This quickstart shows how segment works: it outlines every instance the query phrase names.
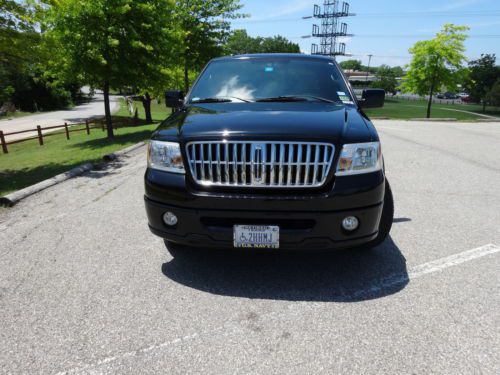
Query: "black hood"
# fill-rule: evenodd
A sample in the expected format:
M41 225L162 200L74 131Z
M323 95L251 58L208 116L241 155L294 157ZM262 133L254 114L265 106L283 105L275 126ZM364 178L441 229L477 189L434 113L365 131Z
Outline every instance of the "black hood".
M353 143L374 141L376 136L367 125L365 119L355 106L313 102L300 102L298 103L224 103L196 105L188 106L181 111L176 113L163 122L153 136L154 139L185 142L195 140L245 139L318 141L336 143Z

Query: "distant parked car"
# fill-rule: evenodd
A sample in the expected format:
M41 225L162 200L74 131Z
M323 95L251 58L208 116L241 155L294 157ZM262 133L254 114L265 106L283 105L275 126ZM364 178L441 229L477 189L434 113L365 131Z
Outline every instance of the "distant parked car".
M461 92L463 93L459 93L458 95L461 99L469 97L469 94L465 92Z
M443 94L443 93L438 94L437 97L438 99L442 99L451 100L457 99L461 98L457 95L450 92L446 92L446 93Z
M462 102L467 103L474 103L473 99L469 96L465 96L467 97L463 97L461 98Z

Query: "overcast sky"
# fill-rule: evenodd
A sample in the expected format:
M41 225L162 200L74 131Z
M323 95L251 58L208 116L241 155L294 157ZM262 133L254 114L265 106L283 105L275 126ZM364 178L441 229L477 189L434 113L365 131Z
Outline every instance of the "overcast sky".
M347 50L353 57L367 63L369 54L373 54L372 65L388 64L393 65L403 65L409 62L408 50L417 40L428 39L439 30L445 22L469 26L471 38L467 42L467 57L472 58L480 57L481 53L495 53L500 58L500 0L421 0L416 2L380 0L353 0L349 2L351 11L358 15L345 19L349 26L348 31L356 36L346 39ZM320 20L301 20L302 16L312 16L314 4L322 4L324 0L240 0L245 5L242 12L250 14L251 18L233 23L233 28L244 28L253 36L271 36L280 34L300 44L302 51L308 53L313 39L303 39L299 37L312 34L312 23L320 23ZM374 34L378 37L370 36Z

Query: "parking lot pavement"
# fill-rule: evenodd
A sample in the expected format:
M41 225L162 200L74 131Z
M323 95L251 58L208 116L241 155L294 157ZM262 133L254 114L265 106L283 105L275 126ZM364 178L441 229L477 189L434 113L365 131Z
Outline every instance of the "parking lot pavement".
M407 373L500 374L500 189L500 124L451 124L378 121L388 175L395 195L396 218L390 240L373 251L339 251L327 254L295 253L246 254L214 251L179 253L174 259L167 251L162 241L148 232L142 198L143 190L144 148L103 170L92 172L35 195L11 209L0 211L0 373L89 374L114 373L126 374L245 373Z

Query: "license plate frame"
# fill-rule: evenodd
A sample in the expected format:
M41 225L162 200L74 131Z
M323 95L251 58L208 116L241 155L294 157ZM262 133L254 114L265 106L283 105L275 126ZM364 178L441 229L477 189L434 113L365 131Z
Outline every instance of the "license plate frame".
M280 230L279 226L263 225L233 225L233 246L236 248L265 249L279 249L279 240Z

